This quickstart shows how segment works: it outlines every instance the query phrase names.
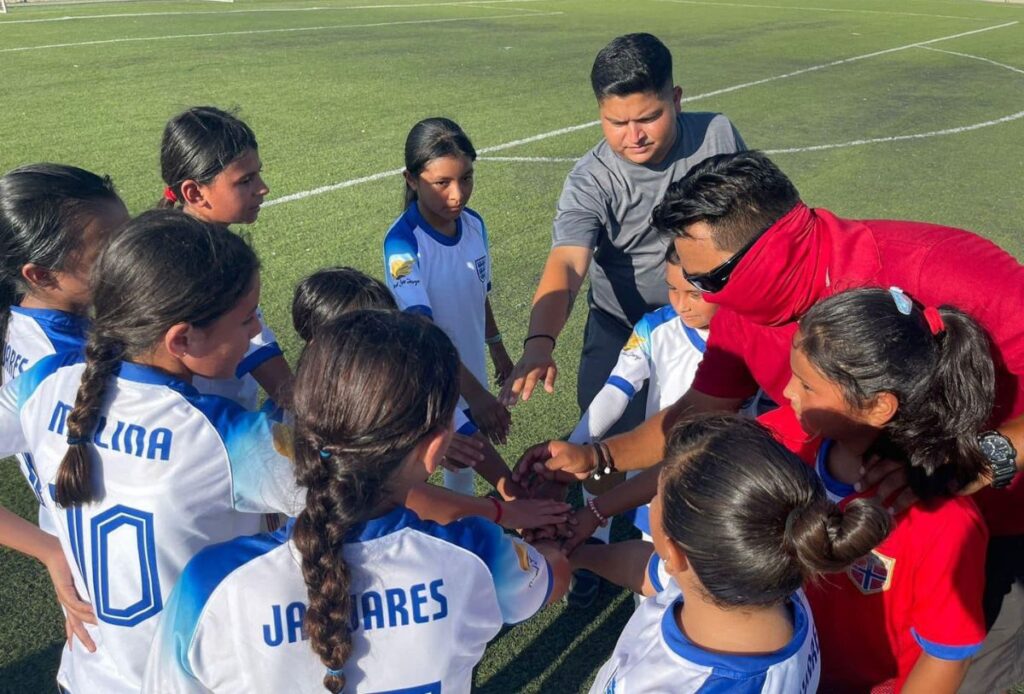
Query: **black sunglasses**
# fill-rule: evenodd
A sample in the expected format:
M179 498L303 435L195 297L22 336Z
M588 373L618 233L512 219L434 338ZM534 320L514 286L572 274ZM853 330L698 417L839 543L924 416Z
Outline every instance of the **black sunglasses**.
M758 233L739 250L727 260L706 273L689 274L684 269L683 274L685 279L698 290L705 293L715 293L720 291L724 288L736 266L753 246L767 231L769 226Z

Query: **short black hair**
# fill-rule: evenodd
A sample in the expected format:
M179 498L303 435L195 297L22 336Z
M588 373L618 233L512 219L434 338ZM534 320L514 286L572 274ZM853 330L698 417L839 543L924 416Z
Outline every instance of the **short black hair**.
M652 214L652 226L670 239L687 235L685 227L696 222L705 222L711 227L713 243L721 250L735 252L786 214L800 201L799 193L787 176L762 152L752 150L709 157L689 171L685 177L670 185L662 201L655 208Z
M661 94L672 87L672 57L667 47L656 37L647 33L635 33L617 37L600 51L596 57L591 70L591 83L596 98L601 101L610 96L626 96L638 93L648 93Z

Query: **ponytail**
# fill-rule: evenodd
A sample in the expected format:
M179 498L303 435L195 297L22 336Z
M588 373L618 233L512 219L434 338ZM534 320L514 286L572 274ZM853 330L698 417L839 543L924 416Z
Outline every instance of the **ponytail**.
M458 357L450 341L436 326L416 316L388 311L358 310L319 328L299 359L294 394L296 425L295 461L297 482L307 489L306 506L297 519L292 537L302 558L302 569L310 603L304 621L313 649L326 668L323 684L329 692L340 692L346 684L343 667L352 652L350 572L343 555L345 538L354 527L380 514L394 478L409 455L429 435L449 426L458 397Z
M666 533L683 551L711 600L722 607L776 605L788 599L802 584L821 573L841 571L882 541L889 531L889 515L872 501L854 502L844 511L828 501L822 482L812 468L797 459L756 422L733 415L706 414L681 420L670 433L659 489L662 500L662 524Z
M850 406L863 409L880 393L890 393L899 401L896 413L884 427L871 452L907 463L909 487L922 499L948 495L974 479L985 469L986 461L975 439L991 416L995 395L995 377L989 340L983 329L971 318L952 306L922 307L896 288L890 291L879 289L860 289L842 293L815 304L800 321L801 341L797 346L820 373L837 384Z
M405 172L414 178L419 176L432 160L450 156L455 157L462 156L472 161L476 161L477 153L469 138L459 125L450 119L438 117L421 120L410 130L405 143L404 154ZM417 200L416 191L405 181L404 186L404 209Z

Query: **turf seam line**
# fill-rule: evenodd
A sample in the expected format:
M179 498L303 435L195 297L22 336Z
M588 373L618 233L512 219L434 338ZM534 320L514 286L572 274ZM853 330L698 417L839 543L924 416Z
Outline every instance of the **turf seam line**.
M917 47L923 47L935 43L1017 25L1018 21L1010 22L873 52L849 58L841 59L762 79L744 83L684 98L681 102L690 102L819 70ZM264 207L295 201L399 174L404 170L399 168L290 194L264 202ZM601 121L596 120L559 129L477 150L479 154L491 153L585 129L598 125ZM839 145L823 145L819 148L833 148ZM778 153L789 150L777 150Z

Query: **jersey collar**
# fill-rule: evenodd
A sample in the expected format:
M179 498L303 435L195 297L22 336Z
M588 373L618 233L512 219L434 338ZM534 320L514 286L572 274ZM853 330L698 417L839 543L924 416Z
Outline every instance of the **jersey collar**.
M406 213L414 227L418 227L424 231L434 240L440 244L446 246L455 246L460 242L463 230L462 219L461 214L456 220L456 234L452 237L443 234L430 225L418 210L418 206L414 202L409 205Z
M807 612L801 600L793 596L786 602L793 617L793 637L785 647L772 653L761 655L735 655L718 653L706 650L690 641L678 626L674 617L675 607L684 601L681 596L665 609L662 619L661 629L664 642L674 653L687 661L700 666L711 667L716 673L727 677L742 678L764 672L769 668L790 658L799 651L807 638L810 622Z
M165 386L180 392L198 395L198 391L190 384L164 371L151 366L123 360L119 366L118 377L127 380L145 384Z
M836 503L855 493L853 485L844 483L834 478L830 473L827 466L828 454L834 442L830 439L824 439L816 455L815 466L816 471L823 482L831 501Z
M19 306L10 306L10 312L29 317L54 329L59 332L84 336L89 324L88 319L82 316L56 309L32 308L27 308Z
M344 542L364 542L380 538L408 527L416 527L423 522L415 512L403 506L399 506L384 515L356 525L352 527L346 537Z

